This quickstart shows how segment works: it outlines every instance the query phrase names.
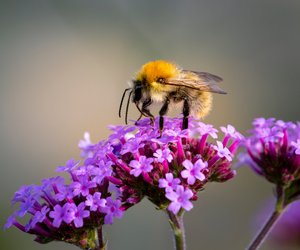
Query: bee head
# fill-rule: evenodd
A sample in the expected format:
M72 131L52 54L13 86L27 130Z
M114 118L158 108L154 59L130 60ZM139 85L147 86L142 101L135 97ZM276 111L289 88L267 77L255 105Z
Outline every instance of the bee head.
M141 82L146 85L150 87L158 87L158 85L163 85L165 81L165 79L172 78L176 77L180 72L176 65L167 61L162 60L158 60L156 61L152 61L147 63L142 66L141 70L137 73L136 80Z

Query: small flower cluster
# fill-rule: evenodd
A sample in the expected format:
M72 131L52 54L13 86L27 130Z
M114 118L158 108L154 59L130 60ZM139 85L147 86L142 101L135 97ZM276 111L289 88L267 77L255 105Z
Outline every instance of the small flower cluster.
M12 200L13 204L19 203L19 207L9 218L5 226L6 229L12 225L25 232L36 235L35 240L40 243L46 243L54 240L63 241L74 244L84 249L95 249L97 234L94 232L104 224L112 224L114 217L121 218L125 209L122 205L120 199L113 199L112 194L109 189L112 186L106 178L111 174L110 162L96 161L94 165L88 164L80 165L72 159L63 166L58 167L57 171L63 171L69 173L71 177L71 182L67 185L63 177L55 177L43 180L41 185L31 185L21 187L15 194ZM22 225L17 219L17 217L23 218L26 214L29 219L27 225Z
M121 194L122 201L129 207L137 203L145 196L159 208L168 210L176 214L182 209L189 211L193 206L191 201L196 200L198 191L202 189L207 182L223 182L232 178L236 174L231 168L232 158L238 147L242 137L231 125L220 128L225 135L222 141L218 141L218 130L211 125L203 123L191 118L189 120L190 128L185 130L181 129L182 118L166 118L164 131L160 137L157 119L154 126L150 126L150 119L146 118L139 121L136 125L126 126L111 126L112 133L107 140L91 147L87 138L86 143L81 143L87 147L82 148L86 155L93 155L85 160L92 165L99 160L106 164L109 163L113 171L107 179L118 187Z
M247 152L242 153L240 156L240 164L247 163L258 174L264 176L269 181L286 190L287 192L285 195L289 203L298 197L300 193L300 123L285 122L281 120L277 120L273 118L266 119L264 118L258 118L253 121L253 128L250 132L250 136L244 140L244 146Z

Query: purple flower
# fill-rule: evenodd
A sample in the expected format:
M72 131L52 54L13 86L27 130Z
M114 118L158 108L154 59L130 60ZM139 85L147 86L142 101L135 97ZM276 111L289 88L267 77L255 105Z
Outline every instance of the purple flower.
M134 137L133 137L129 139L123 146L121 152L121 154L124 154L128 152L137 153L139 149L139 148L143 147L142 139L144 138Z
M63 185L65 186L61 186L58 190L57 188L57 191L55 195L55 198L59 201L68 200L73 198L74 196L73 192L73 188L69 186Z
M74 218L74 224L76 228L79 228L83 226L83 219L87 217L89 217L90 213L88 210L84 210L85 208L85 203L83 202L79 204L75 211Z
M150 172L153 168L152 164L153 160L153 158L148 158L144 156L140 156L139 160L132 160L128 165L134 169L130 170L130 174L135 175L133 176L138 177L141 173L145 172L144 173Z
M176 190L177 187L180 183L180 179L178 178L174 178L172 173L167 173L165 179L159 179L159 188L165 188L166 190L166 192L174 190Z
M227 125L227 127L220 127L221 131L227 135L233 138L241 139L244 137L238 132L237 132L235 128L231 125Z
M65 165L66 166L58 166L56 171L59 172L63 172L67 171L69 172L73 170L78 166L80 161L74 162L76 161L72 158L73 159L68 160Z
M275 119L276 118L270 118L266 119L262 117L254 119L253 123L252 123L255 128L261 128L268 127L274 123Z
M171 202L168 207L168 210L174 213L175 214L177 214L181 208L185 209L186 211L190 211L193 207L192 202L191 204L190 200L193 196L193 192L192 191L188 189L184 190L184 187L179 185L178 185L176 189L176 192L172 191L166 193L166 196Z
M228 148L223 146L223 144L219 141L217 141L217 146L214 146L214 148L217 152L218 156L221 158L225 157L228 161L232 161L231 153Z
M35 185L31 185L27 186L23 186L16 192L15 193L12 199L12 205L13 205L18 202L23 202L27 200L28 199L32 200L30 199L38 200L40 197L40 192L37 192L37 186Z
M213 127L212 125L203 123L204 122L196 122L191 124L191 125L194 129L192 131L192 136L196 137L205 135L209 135L213 138L215 139L219 136L217 134L218 130Z
M80 194L84 196L87 196L89 194L89 190L92 188L96 187L96 183L92 181L90 181L88 176L86 175L82 176L80 176L78 177L78 181L72 183L71 187L73 188L73 194L76 195Z
M81 154L82 157L84 158L92 156L93 152L92 154L93 149L93 145L90 139L90 134L87 132L85 132L84 135L84 139L79 141L78 146L82 151Z
M202 159L198 159L194 164L189 160L185 160L182 164L186 169L181 172L181 176L186 179L187 179L187 183L190 185L193 185L196 181L196 179L202 181L205 179L205 175L200 171L202 170L206 168L207 168L207 162L203 162Z
M8 229L10 227L15 224L16 220L15 218L15 214L13 214L9 216L4 226L4 229Z
M295 148L295 153L296 155L300 155L300 139L297 139L297 142L293 142L292 140L291 145L292 146Z
M36 212L33 216L32 219L28 225L29 227L27 231L32 228L34 228L37 223L41 223L42 222L47 218L46 216L47 214L50 210L51 209L46 206L43 206L41 210Z
M34 206L36 202L36 200L30 197L28 198L21 203L20 206L19 211L18 209L17 214L19 217L23 217L27 212L35 211Z
M106 200L105 199L101 199L101 194L100 192L96 192L92 195L90 194L87 196L86 197L85 205L90 207L90 211L97 211L99 209L104 208L106 204Z
M108 127L114 132L114 133L109 136L109 140L113 142L116 141L114 140L120 141L129 133L134 131L135 129L135 127L134 126L130 127L120 126L112 126L112 125Z
M121 208L121 201L117 199L117 200L114 201L111 197L108 197L107 200L106 206L103 210L106 214L104 218L104 223L107 224L112 224L113 222L114 217L118 218L120 219L123 215L124 211Z
M53 222L53 226L59 228L61 224L63 221L68 224L69 223L71 223L75 217L76 205L72 203L65 203L63 207L62 208L59 204L55 205L54 210L52 211L50 211L49 216L54 219Z
M156 159L157 161L161 163L165 161L165 160L169 162L170 163L172 161L173 157L171 153L170 149L167 148L163 150L161 149L157 149L155 153L153 155Z
M158 138L159 132L160 131L156 131L156 132L151 140L152 141L161 145L163 145L167 144L171 142L174 142L180 138L183 138L187 136L187 130L181 130L180 127L176 128L169 129L165 126L166 127L164 131L164 132L160 138Z
M92 167L90 171L91 175L93 175L93 181L99 184L102 182L105 177L110 176L111 176L112 172L112 168L111 167L112 163L113 162L109 161L104 162L106 161L101 160L97 165L99 166L97 167Z

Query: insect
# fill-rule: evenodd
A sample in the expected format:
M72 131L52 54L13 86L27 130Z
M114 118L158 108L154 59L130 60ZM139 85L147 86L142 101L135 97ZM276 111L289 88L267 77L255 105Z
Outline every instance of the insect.
M143 116L149 117L151 119L151 123L154 124L154 116L149 109L150 105L154 102L162 103L162 106L159 112L159 124L160 134L161 136L164 124L164 116L168 111L170 103L178 103L182 102L182 110L183 116L182 129L188 129L188 117L191 115L198 118L203 118L208 114L212 106L212 93L227 94L217 84L223 80L220 77L209 73L186 70L181 69L173 63L162 60L158 60L145 63L132 81L132 87L126 89L123 93L119 109L119 117L121 117L121 111L126 92L130 90L127 102L125 114L125 122L127 122L128 111L130 100L135 104L141 115L138 120Z

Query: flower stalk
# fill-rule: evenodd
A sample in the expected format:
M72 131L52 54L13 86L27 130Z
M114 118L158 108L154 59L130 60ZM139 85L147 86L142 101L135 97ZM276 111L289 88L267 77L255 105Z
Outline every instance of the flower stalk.
M100 227L96 229L97 231L97 235L98 245L95 250L106 250L107 248L107 242L105 242L103 234L102 227Z
M285 207L284 196L284 189L279 186L277 188L277 201L275 207L275 209L270 217L257 235L252 242L248 248L248 250L254 250L259 249L259 248L264 242L280 217L281 216L283 212Z
M181 211L176 215L172 212L168 210L167 209L167 213L169 218L169 222L173 231L174 239L175 250L186 250L186 243L184 226L183 217L184 211L182 208Z

